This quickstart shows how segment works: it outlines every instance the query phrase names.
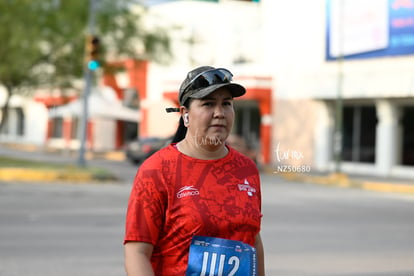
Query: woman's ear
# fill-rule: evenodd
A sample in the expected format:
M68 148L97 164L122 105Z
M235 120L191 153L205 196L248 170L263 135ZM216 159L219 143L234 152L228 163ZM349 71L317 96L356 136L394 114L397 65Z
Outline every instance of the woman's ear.
M183 119L184 125L184 126L188 127L189 121L188 115L188 111L186 107L182 106L181 108L180 106L180 112Z

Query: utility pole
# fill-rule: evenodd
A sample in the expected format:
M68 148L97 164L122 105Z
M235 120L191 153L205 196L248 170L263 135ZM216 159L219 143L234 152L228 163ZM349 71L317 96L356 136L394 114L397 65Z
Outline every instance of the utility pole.
M87 130L88 124L88 104L89 96L92 84L92 79L93 71L89 67L87 63L84 68L84 84L85 84L83 93L82 98L82 112L80 132L80 144L78 162L78 166L85 167L86 165L85 155L86 151ZM95 0L89 0L90 7L89 8L88 25L87 38L93 36L95 32L95 10L96 12Z
M343 111L342 88L343 81L342 62L343 57L339 57L338 61L338 65L339 69L337 83L338 81L337 96L335 106L335 120L334 143L335 167L335 173L341 173L342 150L343 130L342 132L343 124Z
M343 82L343 70L344 48L344 7L344 0L339 0L339 17L338 21L339 41L339 55L337 61L338 65L337 86L337 94L335 108L335 127L333 141L333 147L335 159L335 173L340 173L341 171L342 152L343 130L343 102L342 98Z

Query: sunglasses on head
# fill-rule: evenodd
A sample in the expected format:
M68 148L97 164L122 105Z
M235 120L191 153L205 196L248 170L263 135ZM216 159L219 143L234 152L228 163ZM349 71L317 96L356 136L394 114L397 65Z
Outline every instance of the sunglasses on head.
M232 77L233 77L232 73L226 69L222 68L219 68L207 71L206 71L199 74L183 89L183 94L188 91L191 90L196 90L210 86L216 84L220 84L229 83L232 81Z

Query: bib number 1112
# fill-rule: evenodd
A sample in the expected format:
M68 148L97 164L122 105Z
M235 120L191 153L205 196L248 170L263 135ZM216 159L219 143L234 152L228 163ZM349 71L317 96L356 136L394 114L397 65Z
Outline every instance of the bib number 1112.
M186 276L257 276L256 265L256 253L255 249L249 245L239 241L229 240L220 238L199 236L194 236L192 239L189 252L188 267L187 266Z
M201 271L200 276L223 276L224 268L226 264L231 266L231 269L227 275L232 276L236 274L240 266L240 259L236 256L232 256L227 259L225 254L220 254L219 257L217 253L203 252L203 259ZM210 267L208 270L208 265Z

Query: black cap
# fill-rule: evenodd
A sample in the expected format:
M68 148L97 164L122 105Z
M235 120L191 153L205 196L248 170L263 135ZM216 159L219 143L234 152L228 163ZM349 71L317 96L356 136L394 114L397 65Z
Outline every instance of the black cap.
M200 89L196 89L192 90L187 88L192 81L197 77L203 73L209 71L215 70L216 68L209 66L201 66L190 71L181 85L179 91L178 97L180 105L184 104L188 98L195 98L199 99L207 96L220 88L224 87L229 90L233 97L238 97L243 95L247 92L244 87L238 84L229 82L223 83L214 84L204 87Z

